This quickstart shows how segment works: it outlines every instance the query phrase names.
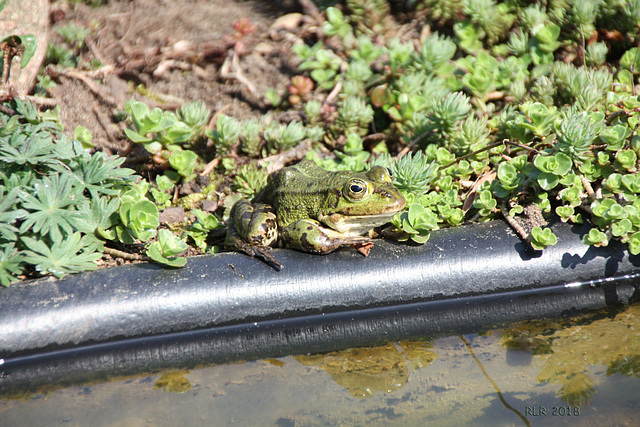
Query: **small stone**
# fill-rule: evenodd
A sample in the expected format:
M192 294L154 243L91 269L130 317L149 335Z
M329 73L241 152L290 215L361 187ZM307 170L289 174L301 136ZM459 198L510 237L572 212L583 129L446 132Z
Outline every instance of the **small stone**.
M276 19L270 27L269 32L270 37L274 40L280 40L281 38L279 32L283 30L290 32L297 28L301 24L304 16L300 13L290 13L280 17Z
M210 212L212 213L216 211L218 207L218 203L219 202L206 199L202 201L201 205L201 209L206 212Z
M185 213L183 207L171 207L163 210L159 215L159 221L162 223L179 223L185 221Z

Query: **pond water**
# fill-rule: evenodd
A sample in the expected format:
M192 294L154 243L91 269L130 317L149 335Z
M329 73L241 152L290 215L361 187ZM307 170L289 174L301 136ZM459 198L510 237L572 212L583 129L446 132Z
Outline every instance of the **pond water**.
M383 346L351 349L315 355L294 356L148 375L12 398L0 398L0 426L115 426L237 425L244 426L385 426L389 425L418 426L484 425L491 426L548 425L617 426L636 425L640 407L640 303L616 312L603 311L572 318L521 322L504 329L477 334L391 343Z

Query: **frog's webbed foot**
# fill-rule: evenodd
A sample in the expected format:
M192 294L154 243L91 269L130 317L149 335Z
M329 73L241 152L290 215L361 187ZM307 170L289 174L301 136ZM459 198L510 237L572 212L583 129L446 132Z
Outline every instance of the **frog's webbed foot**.
M374 245L374 243L372 242L368 242L366 243L356 244L351 246L354 248L360 253L364 256L367 257L369 254L371 249Z
M237 236L227 236L225 243L225 247L228 249L239 251L244 253L250 256L259 258L278 271L282 269L283 265L276 260L265 247L252 245L244 241Z
M266 248L260 247L254 246L256 247L250 247L250 250L244 250L242 251L253 257L256 257L261 259L266 263L279 272L284 266L275 259Z

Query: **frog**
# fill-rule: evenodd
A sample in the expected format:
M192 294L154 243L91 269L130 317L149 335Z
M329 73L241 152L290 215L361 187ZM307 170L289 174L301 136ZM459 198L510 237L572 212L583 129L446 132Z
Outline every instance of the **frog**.
M266 186L251 200L243 199L236 202L231 209L225 243L226 248L260 258L278 270L283 267L267 250L278 243L282 246L304 252L326 254L344 247L353 247L366 255L373 244L368 234L371 230L386 223L406 206L406 200L398 189L393 185L391 169L381 166L374 166L365 172L345 171L327 171L308 159L297 164L280 169L269 176Z

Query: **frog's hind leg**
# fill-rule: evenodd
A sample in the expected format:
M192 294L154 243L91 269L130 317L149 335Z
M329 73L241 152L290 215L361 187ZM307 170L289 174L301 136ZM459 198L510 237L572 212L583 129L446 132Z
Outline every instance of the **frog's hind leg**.
M230 216L229 230L237 234L243 240L251 245L260 246L271 246L277 239L277 229L276 216L271 206L259 203L253 204L246 200L241 200L234 204Z
M276 217L271 206L264 204L260 204L252 205L249 201L243 200L239 200L233 207L230 214L228 229L224 245L227 249L240 251L245 253L250 256L260 258L277 269L282 269L283 266L265 249L277 240L277 230Z
M350 246L358 248L364 245L369 245L371 241L368 237L362 236L348 236L326 227L323 227L318 221L311 219L302 219L290 225L284 230L283 237L289 247L303 251L320 254L325 254L333 251L339 248Z

